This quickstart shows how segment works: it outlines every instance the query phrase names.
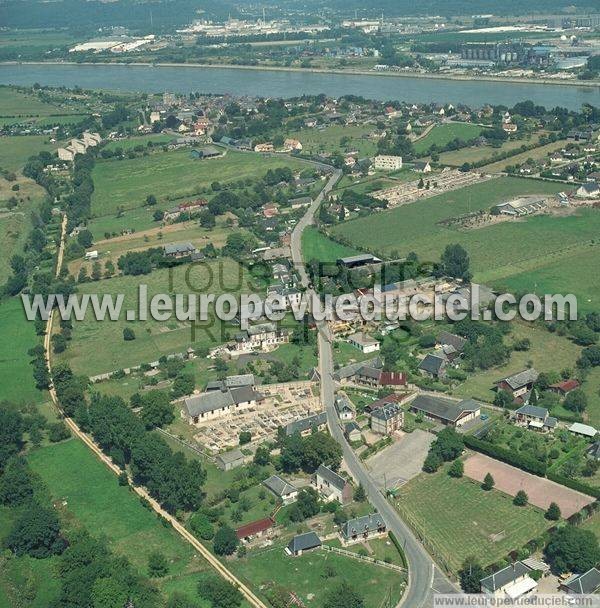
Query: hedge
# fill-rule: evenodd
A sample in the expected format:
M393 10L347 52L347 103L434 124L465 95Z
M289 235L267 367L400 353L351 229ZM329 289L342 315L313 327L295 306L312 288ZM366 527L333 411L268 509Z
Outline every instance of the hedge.
M546 473L546 465L528 456L521 455L506 449L478 439L472 436L466 435L463 438L465 446L516 467L541 477L545 477Z
M408 563L403 548L400 544L394 533L390 531L388 534L390 539L396 548L400 556L402 563L403 567L408 568Z
M600 488L593 487L582 481L577 480L565 477L556 473L548 472L547 477L548 479L582 493L598 499L600 498Z

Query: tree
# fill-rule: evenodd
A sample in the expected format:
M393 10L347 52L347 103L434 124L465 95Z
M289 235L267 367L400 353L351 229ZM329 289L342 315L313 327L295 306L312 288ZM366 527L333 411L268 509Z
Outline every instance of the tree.
M486 575L481 565L477 562L475 557L470 557L465 560L462 568L459 572L460 582L462 590L466 593L480 593L480 581Z
M357 488L356 488L354 492L353 497L356 502L364 502L368 499L367 498L366 492L362 484L359 484Z
M148 573L150 577L156 577L154 578L164 577L168 572L168 563L166 557L162 553L158 552L154 552L149 555L148 562Z
M127 327L123 329L123 339L126 341L131 341L135 340L135 334L132 328Z
M165 608L199 608L198 604L190 599L189 599L187 595L177 592L175 592L168 600Z
M0 478L0 504L11 505L11 506L20 505L30 500L33 495L33 486L30 473L24 460L18 457L14 457L6 464L3 475Z
M93 238L92 233L86 229L79 232L77 236L77 240L78 244L85 248L89 248L93 243Z
M92 268L91 277L93 281L97 281L101 279L102 277L102 270L101 265L99 261L95 261L92 266Z
M469 257L465 249L459 244L454 244L452 245L447 245L441 257L441 268L444 274L448 276L461 279L467 281L471 280L471 274L469 268L470 262Z
M36 558L46 558L53 554L60 554L65 549L65 542L60 536L60 528L58 519L53 510L43 507L36 501L32 501L16 520L6 540L6 546L18 556L27 554Z
M212 525L207 516L202 513L195 513L190 519L190 526L193 532L197 535L204 540L212 540L215 534L213 525Z
M204 574L199 581L198 586L198 593L201 598L210 602L212 608L237 608L241 605L243 597L241 593L237 588L227 581L213 574Z
M345 581L344 581L328 591L325 596L323 604L323 608L364 608L365 605L363 597L356 591Z
M141 401L142 407L141 418L147 429L160 428L169 424L175 419L172 405L170 401L169 395L165 392L157 390L152 390L142 396Z
M545 555L554 573L558 574L568 572L583 573L595 566L600 560L600 551L598 540L592 531L570 525L567 525L555 531L551 537L545 549Z
M10 457L18 453L22 447L24 426L23 419L20 413L11 409L5 404L0 404L0 472Z
M495 483L495 482L491 474L488 471L485 476L482 484L482 488L486 491L490 490L494 487Z
M62 422L57 422L48 425L48 438L50 442L55 443L62 441L66 439L70 438L71 434L69 430L66 425Z
M464 464L460 459L456 459L451 465L448 470L448 474L452 477L459 478L463 477L464 471Z
M289 515L290 520L296 522L300 522L316 515L320 512L320 504L318 494L314 488L308 487L302 489L298 494L297 502L290 508Z
M575 389L567 394L564 401L564 407L572 411L579 413L583 412L587 406L587 396L582 389Z
M422 468L424 472L432 473L437 471L443 462L442 458L438 452L430 450L425 460Z
M239 445L245 445L251 442L252 438L250 431L243 431L239 433Z
M500 407L507 408L511 406L514 400L512 396L509 392L505 390L499 389L496 393L494 399L494 405Z
M265 466L269 464L270 460L270 450L268 446L259 446L254 454L253 463L260 466Z
M157 200L155 195L151 194L146 197L145 204L148 206L153 206L157 204Z
M59 333L53 335L51 339L54 354L58 354L65 351L67 346L67 342L63 334Z
M235 530L226 525L222 525L217 531L214 537L213 544L214 551L218 555L232 555L235 551L239 542Z
M559 507L556 502L551 502L548 508L545 513L545 518L551 521L558 521L561 517L561 511Z
M126 605L129 595L129 591L125 582L113 577L102 577L95 580L92 585L91 594L91 599L93 608L121 608Z
M528 496L524 490L519 490L515 496L513 500L513 504L517 506L526 506L528 502Z

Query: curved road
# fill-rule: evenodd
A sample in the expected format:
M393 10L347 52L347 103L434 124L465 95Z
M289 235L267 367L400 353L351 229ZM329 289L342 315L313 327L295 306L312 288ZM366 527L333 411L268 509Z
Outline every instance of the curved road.
M341 446L345 463L353 478L363 486L372 505L384 516L388 527L402 544L408 561L409 579L407 588L400 603L410 608L421 608L432 605L432 593L456 593L457 589L440 570L386 498L377 488L369 472L356 455L346 440L334 406L335 385L333 378L334 367L330 333L326 322L318 322L319 369L321 381L321 399L327 413L328 425L331 434ZM343 174L338 169L331 177L323 190L296 226L292 234L291 245L292 257L295 268L300 277L302 285L311 293L311 289L302 258L301 239L304 228L313 223L314 216L326 194L330 192Z

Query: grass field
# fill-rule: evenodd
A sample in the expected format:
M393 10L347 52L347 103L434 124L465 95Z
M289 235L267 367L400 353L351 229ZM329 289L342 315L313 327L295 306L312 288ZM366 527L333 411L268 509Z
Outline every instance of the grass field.
M5 400L16 402L30 402L39 403L45 399L45 393L38 391L35 387L30 360L27 351L38 343L39 338L36 337L33 324L26 320L20 299L12 298L0 302L0 330L2 337L0 344L0 401Z
M153 194L159 199L192 196L195 189L210 185L214 181L224 182L262 176L270 169L287 166L293 169L305 167L304 163L287 158L267 157L259 155L228 151L225 157L206 160L195 160L190 158L190 150L185 149L169 152L159 152L143 157L132 159L97 161L93 171L95 190L92 199L92 215L99 216L115 214L119 207L130 209L143 206L147 195Z
M335 226L331 231L352 243L385 255L396 249L404 255L414 250L423 261L437 260L447 244L460 242L470 255L472 268L476 280L483 282L514 274L516 265L538 260L546 261L549 254L591 241L597 236L600 223L600 213L592 209L583 209L561 217L543 215L531 217L523 221L509 221L477 229L463 230L439 225L443 220L491 207L495 204L523 194L538 194L553 193L561 190L561 184L514 178L499 178L359 219L349 221Z
M305 606L321 607L326 593L345 580L364 597L366 608L379 608L387 594L391 594L390 605L395 605L400 597L403 577L397 572L349 558L325 552L321 550L311 552L296 558L285 557L283 546L277 545L272 548L261 552L252 553L249 557L231 563L231 567L260 594L274 584L296 593ZM324 568L326 564L334 569L337 574L329 579L323 576Z
M4 284L6 280L11 274L10 265L10 259L16 253L20 252L27 238L29 227L29 215L25 212L17 212L8 213L4 215L0 214L0 284Z
M182 352L189 346L215 345L227 341L227 336L221 333L223 326L220 322L210 322L210 327L199 329L194 336L189 322L178 322L174 317L165 323L152 320L150 316L148 321L125 321L125 310L137 308L138 285L147 285L148 301L156 294L200 293L210 293L218 295L226 292L235 294L262 291L262 285L249 285L249 275L236 263L229 259L220 260L192 266L182 266L171 269L160 269L142 277L124 276L81 285L78 289L80 293L124 294L123 312L119 321L96 321L90 308L84 321L74 323L73 338L68 348L59 358L69 363L78 374L94 375L157 360L161 355ZM135 332L136 340L125 342L122 336L123 329L129 325ZM170 272L172 272L172 284L170 284ZM229 331L233 333L235 329L230 326Z
M420 537L424 537L427 548L434 551L436 556L455 573L467 557L474 556L482 565L486 566L506 556L509 551L519 548L529 540L538 536L549 526L541 511L532 507L517 507L512 504L512 498L495 490L485 492L476 484L465 478L459 479L450 478L445 467L437 473L419 475L401 488L397 497L398 510L405 516L412 527L416 529Z
M42 478L54 500L59 501L62 515L73 527L84 526L91 534L107 539L112 550L128 558L140 572L146 572L148 556L155 551L163 553L169 562L169 579L173 580L204 569L206 564L196 555L194 550L171 529L163 526L151 511L143 507L136 495L127 488L118 485L116 477L96 459L80 441L73 439L66 442L39 449L31 453L28 459L33 470Z
M466 398L472 397L489 402L493 401L495 394L492 390L496 380L523 370L531 361L538 372L551 371L559 372L566 368L573 368L581 350L582 349L565 338L528 324L515 322L511 324L512 334L504 340L508 344L517 340L527 338L532 343L529 351L513 351L507 365L471 374L466 381L453 390L454 395Z
M414 150L417 155L422 155L434 144L441 148L456 138L465 141L478 137L485 128L480 126L468 123L459 123L448 123L437 125L423 137L414 142Z
M35 135L27 136L4 136L0 137L0 167L12 171L20 171L29 157L42 151L46 151L53 152L59 145L49 143L49 136Z
M590 372L583 385L583 390L585 391L588 398L588 406L586 410L587 419L590 424L596 428L600 428L600 368L593 368Z
M6 86L0 86L0 117L27 117L32 116L36 117L49 116L55 114L65 113L64 109L57 105L44 102L35 94L22 92ZM6 36L0 36L0 47L5 46L6 40Z
M162 134L152 134L152 135L129 137L126 139L122 139L110 141L104 146L104 149L113 151L120 148L124 151L130 150L140 145L146 147L149 142L156 144L165 144L173 140L173 136Z
M286 133L286 137L297 139L302 143L303 147L302 153L314 155L324 153L341 153L357 151L361 157L370 156L376 154L376 142L366 137L374 128L369 125L348 125L344 126L333 125L322 129L304 129L294 132ZM346 144L342 145L342 138L349 138Z
M308 261L315 259L321 262L335 262L337 258L355 255L359 253L359 251L347 246L338 243L330 239L316 228L309 225L302 234L302 248L304 260Z
M529 159L538 160L545 158L548 155L562 148L568 143L567 140L559 140L559 141L544 145L510 157L503 160L494 162L484 167L484 170L492 173L497 172L504 171L507 166L521 164L525 162Z

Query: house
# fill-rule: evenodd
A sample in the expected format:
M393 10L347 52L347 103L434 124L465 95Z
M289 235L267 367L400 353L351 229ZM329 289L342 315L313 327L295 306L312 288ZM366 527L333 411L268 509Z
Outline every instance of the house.
M398 403L387 403L372 411L370 420L371 426L371 430L375 433L383 435L390 435L402 427L404 420L404 412Z
M250 387L254 388L256 384L254 374L241 374L239 375L234 375L226 377L224 380L211 381L206 384L206 392L219 390L220 391L224 391L228 389L232 389L244 387Z
M354 419L355 415L355 410L351 403L345 395L338 395L335 400L335 404L339 419L342 421L349 421Z
M77 152L71 146L67 146L64 148L57 148L57 152L59 160L69 162L73 161Z
M507 133L515 133L519 130L517 124L510 122L502 122L502 130Z
M271 142L267 142L267 143L258 144L254 146L254 151L256 152L267 153L272 152L274 151L274 147L272 143Z
M401 170L403 164L403 160L401 156L387 155L379 155L374 158L374 167L376 170L391 171Z
M467 342L467 339L452 333L444 331L438 335L437 340L437 344L446 352L445 348L449 347L453 348L455 353L459 355L462 353Z
M192 243L189 242L185 243L173 243L164 245L163 249L164 251L164 256L177 259L190 256L191 256L199 251L197 249Z
M228 471L243 465L245 460L244 454L238 449L235 449L230 451L217 455L215 461L216 465L220 470L224 471Z
M444 378L446 375L446 369L448 361L446 357L430 353L426 355L419 365L418 369L421 375L432 378Z
M265 351L272 350L281 344L289 342L289 332L283 329L279 329L275 323L265 323L247 327L249 328L235 335L235 351L246 353L258 350Z
M241 527L236 530L237 539L247 542L255 538L259 538L265 535L268 530L273 527L274 521L270 518L266 518L249 523Z
M214 146L204 146L206 147L192 149L190 153L190 158L195 159L203 159L218 158L224 156L224 151Z
M377 513L370 514L348 520L341 526L340 537L343 545L348 545L385 535L387 532L387 526L381 514Z
M573 434L587 438L595 438L598 432L594 427L584 424L576 422L571 425L568 429Z
M381 408L385 405L392 403L401 403L402 399L401 397L393 393L368 404L365 407L365 413L371 414L377 409Z
M287 505L296 501L298 493L298 489L294 486L277 475L273 475L262 482L264 486L268 489L280 500L283 505Z
M558 421L555 417L549 416L549 411L545 408L533 405L525 404L515 411L514 418L517 422L536 430L546 431L553 430L556 426Z
M351 335L347 338L349 343L353 346L359 349L363 354L367 354L381 350L380 349L380 342L369 335L363 332L358 332Z
M285 427L286 436L290 436L298 432L303 437L312 433L313 429L317 429L318 431L326 429L327 423L327 416L326 412L321 412L290 423Z
M351 421L344 425L344 435L348 442L352 443L357 442L362 440L362 434L359 425L355 421Z
M553 384L548 387L550 391L560 395L561 397L565 397L567 395L573 390L579 388L580 384L578 380L574 379L568 379L561 382Z
M575 197L579 198L596 198L600 197L600 185L596 182L586 182L579 187L576 191Z
M537 582L532 579L529 575L530 569L521 562L518 561L480 580L482 594L492 595L499 598L508 598L514 600L525 594L529 593L537 588Z
M299 556L308 551L318 548L322 546L321 540L316 533L311 531L306 533L294 536L287 546L285 550L288 555L295 556Z
M426 395L418 395L411 403L410 410L415 413L423 416L428 419L450 426L459 427L480 416L480 407L478 403L471 399L464 400L459 402L445 398Z
M334 380L341 383L348 382L354 382L359 372L363 367L367 366L381 371L383 364L382 360L378 357L375 358L347 365L339 368L333 375Z
M597 568L593 568L582 574L575 574L560 584L560 588L568 594L586 594L590 595L595 593L600 587L600 572Z
M349 503L352 498L352 489L349 483L339 475L321 463L316 472L313 481L315 487L327 502L336 500L343 505Z
M228 415L238 411L245 410L255 406L260 402L264 400L264 396L256 391L251 387L246 386L238 388L210 391L188 397L184 401L184 407L183 412L189 424L198 424L210 420Z
M415 161L412 166L413 170L418 172L425 173L430 173L432 170L431 164L427 161Z
M284 140L283 149L284 151L288 152L301 151L303 148L302 143L296 139L289 138Z
M521 397L530 392L539 375L537 371L533 368L529 368L511 376L504 378L496 383L497 390L503 390L507 392L515 399Z
M91 250L93 251L86 252L84 258L85 256L85 260L94 260L98 259L99 255L99 252L96 250Z

